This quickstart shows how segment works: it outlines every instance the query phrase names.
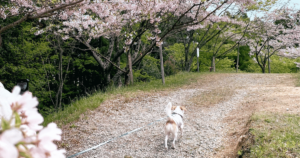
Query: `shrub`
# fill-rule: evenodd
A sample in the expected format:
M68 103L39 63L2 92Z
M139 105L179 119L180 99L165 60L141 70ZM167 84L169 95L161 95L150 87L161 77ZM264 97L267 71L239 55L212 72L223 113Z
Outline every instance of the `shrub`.
M157 79L161 78L161 75L159 67L160 66L159 64L159 60L154 58L154 57L149 56L151 55L146 55L143 60L141 64L141 66L139 70L137 71L139 71L141 75L146 75L147 73L147 75Z
M172 61L168 60L164 62L164 69L165 75L170 76L170 75L174 75L178 72L176 68L175 64L172 63Z

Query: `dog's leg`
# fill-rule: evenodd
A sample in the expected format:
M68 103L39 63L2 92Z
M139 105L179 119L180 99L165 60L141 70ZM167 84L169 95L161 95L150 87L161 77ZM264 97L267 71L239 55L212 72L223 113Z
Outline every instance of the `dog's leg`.
M182 139L183 133L183 125L180 126L181 137Z
M174 139L172 145L175 150L175 142L177 139L177 132L175 132L174 135Z
M168 151L167 140L168 142L168 134L166 134L165 141L165 147Z

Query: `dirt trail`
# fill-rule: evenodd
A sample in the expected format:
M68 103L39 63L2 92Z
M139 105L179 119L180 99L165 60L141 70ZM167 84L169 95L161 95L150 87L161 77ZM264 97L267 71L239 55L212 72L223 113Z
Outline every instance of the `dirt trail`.
M169 101L176 105L186 106L188 110L184 119L185 124L183 137L176 142L176 149L169 149L167 152L164 148L164 134L163 127L165 121L160 122L150 127L143 130L116 140L89 152L83 154L77 157L102 158L147 157L151 158L158 157L166 158L185 157L234 157L239 142L246 129L248 121L253 111L271 109L275 111L285 111L287 105L290 112L296 112L299 106L290 102L287 96L291 98L299 98L298 91L294 86L294 81L292 76L287 74L209 74L194 84L180 88L181 89L151 93L142 93L137 97L128 99L121 96L119 99L107 101L96 110L90 112L84 116L70 128L70 125L63 127L63 138L62 147L67 148L67 156L71 155L132 130L145 125L155 120L166 117L164 109ZM284 107L279 104L284 102ZM281 97L286 98L281 101Z

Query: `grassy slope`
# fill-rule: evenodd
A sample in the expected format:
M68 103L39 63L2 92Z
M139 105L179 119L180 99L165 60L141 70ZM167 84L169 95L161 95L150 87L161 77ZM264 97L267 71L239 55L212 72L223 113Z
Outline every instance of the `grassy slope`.
M190 84L195 82L203 76L203 73L186 73L181 72L174 76L167 77L165 83L164 87L161 80L156 80L149 82L145 82L136 83L131 86L119 88L110 88L105 92L98 92L88 97L84 97L77 101L66 107L64 111L60 111L49 115L44 117L44 126L51 122L55 122L60 125L69 123L78 120L81 114L86 112L87 110L91 110L95 109L100 106L102 102L108 99L116 97L119 94L123 95L127 97L132 97L138 94L139 91L145 91L143 92L151 91L168 89L177 88L181 86Z
M242 157L273 157L300 157L300 116L293 114L275 114L261 113L257 113L252 116L252 123L251 127L249 131L254 137L254 144L251 144L250 151L251 152L245 153L244 152ZM300 86L300 74L299 73L292 75L299 81L295 84L296 88ZM240 150L238 154L242 154Z
M298 80L296 81L298 81L295 86L298 87L300 87L300 73L296 73L292 75Z
M252 127L250 130L251 134L254 135L254 141L255 143L251 146L250 153L244 155L243 157L300 157L300 128L299 124L300 120L300 116L296 115L284 114L273 115L269 114L255 114L252 118L253 124L252 122Z

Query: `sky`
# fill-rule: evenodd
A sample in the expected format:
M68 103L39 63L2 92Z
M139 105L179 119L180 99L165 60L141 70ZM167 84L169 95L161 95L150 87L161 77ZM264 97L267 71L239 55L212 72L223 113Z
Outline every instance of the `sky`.
M300 1L298 0L291 0L291 3L294 4L298 4L300 8Z
M288 6L293 7L296 9L299 9L300 11L300 0L278 0L278 2L276 6L276 7L280 7L284 4L289 1L289 2ZM247 15L251 18L249 19L253 19L254 18L254 14L252 13L250 13ZM263 15L259 13L258 15L257 13L257 16L261 16Z

